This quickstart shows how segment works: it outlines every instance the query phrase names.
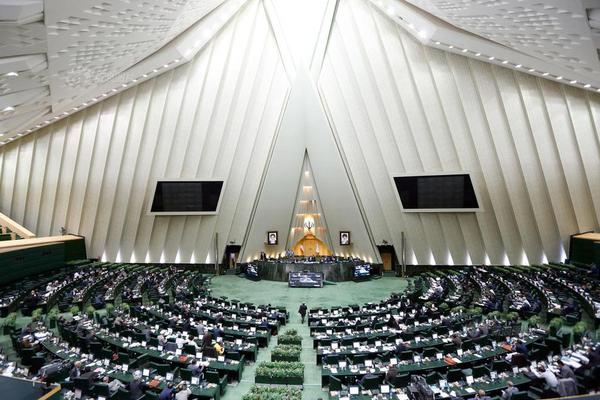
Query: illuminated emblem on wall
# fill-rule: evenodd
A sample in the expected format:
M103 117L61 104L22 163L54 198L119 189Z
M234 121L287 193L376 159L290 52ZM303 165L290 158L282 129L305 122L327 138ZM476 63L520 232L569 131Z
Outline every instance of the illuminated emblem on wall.
M304 233L312 233L312 230L315 226L315 221L312 215L307 215L304 219L303 225L304 229Z

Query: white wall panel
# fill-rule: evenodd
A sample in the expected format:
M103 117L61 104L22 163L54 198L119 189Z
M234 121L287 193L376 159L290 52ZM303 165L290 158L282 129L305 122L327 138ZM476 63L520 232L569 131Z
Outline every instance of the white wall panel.
M219 232L220 252L230 239L242 243L267 156L290 87L262 3L253 1L190 62L123 92L1 148L0 153L0 209L43 235L56 234L61 226L87 237L89 255L122 261L182 262L214 260L213 237ZM222 178L226 180L220 216L156 217L146 215L155 180L162 178Z
M294 53L273 32L262 0L251 1L192 61L0 148L0 210L40 235L57 234L61 226L87 237L89 254L119 261L214 262L214 236L219 233L220 252L229 241L245 245L245 258L264 250L265 230L278 229L282 239L287 236L304 148L308 148L334 247L337 229L345 229L344 215L353 215L351 225L358 255L372 255L372 242L391 241L399 252L401 233L406 232L408 261L419 263L535 263L563 258L570 233L600 228L600 95L424 46L365 0L340 0L330 32L320 72L314 71L318 93L290 93L289 75L302 67L284 67L280 54ZM484 211L476 213L442 214L403 213L391 176L399 174L469 171ZM222 178L226 180L219 216L155 217L146 215L156 178ZM308 109L315 115L322 105L333 133L297 119ZM349 213L336 204L335 176L345 176L343 198L358 196ZM294 102L298 108L287 119L282 115L295 95L305 97ZM328 150L338 147L334 166L328 164ZM290 138L274 142L281 129Z
M481 263L527 262L538 263L545 259L559 260L567 246L568 235L581 230L598 228L600 181L598 126L600 96L424 46L365 1L348 0L339 3L319 81L319 88L332 122L341 138L342 147L377 242L386 239L400 249L400 231L407 232L408 255L415 254L418 263ZM391 182L391 176L404 173L464 171L470 172L484 211L470 214L404 214Z

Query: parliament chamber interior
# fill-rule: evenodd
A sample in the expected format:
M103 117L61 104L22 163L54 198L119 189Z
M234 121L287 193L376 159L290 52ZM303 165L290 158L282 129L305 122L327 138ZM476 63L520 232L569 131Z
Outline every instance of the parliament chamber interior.
M443 400L600 399L600 0L103 0L0 0L0 399L21 400Z

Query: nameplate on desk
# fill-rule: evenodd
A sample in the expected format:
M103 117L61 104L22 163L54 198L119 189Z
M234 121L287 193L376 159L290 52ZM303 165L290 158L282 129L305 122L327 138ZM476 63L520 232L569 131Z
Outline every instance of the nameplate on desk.
M192 377L191 380L191 384L194 385L199 385L200 383L200 381L198 377Z
M148 369L143 369L142 374L145 377L149 377L150 375L150 370Z
M128 364L122 364L122 370L125 372L127 372L129 367Z

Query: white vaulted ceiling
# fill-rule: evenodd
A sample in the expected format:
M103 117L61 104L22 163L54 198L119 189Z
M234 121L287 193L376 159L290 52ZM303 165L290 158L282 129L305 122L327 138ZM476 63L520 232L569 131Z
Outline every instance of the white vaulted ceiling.
M510 48L540 59L552 65L570 70L574 73L596 83L600 81L600 60L597 52L600 47L600 33L591 26L590 20L600 9L600 2L587 0L537 0L519 1L497 0L407 0L412 4L458 27Z
M0 136L0 141L5 142L46 125L132 84L142 81L150 75L166 71L178 62L188 61L230 18L243 5L244 1L204 0L148 0L142 1L56 0L44 2L40 0L0 0Z
M0 149L0 210L39 235L56 234L61 226L86 237L90 255L118 261L214 262L214 240L219 237L219 255L227 242L240 244L245 261L262 251L281 252L293 242L274 247L264 246L265 231L278 230L281 238L288 237L304 155L308 152L333 251L378 260L376 245L388 242L400 253L402 232L406 235L409 264L532 263L564 259L570 233L600 228L600 103L597 50L599 18L592 0L419 1L415 0L261 0L213 2L67 2L88 12L80 14L41 9L41 2L32 1L19 8L6 6L12 0L0 0L10 21L0 21L0 125L10 139ZM454 172L470 172L484 210L476 213L404 213L393 185L394 174ZM156 179L163 178L225 179L226 183L219 216L158 217L145 214ZM353 248L339 248L335 239L339 231L352 231ZM44 4L68 4L64 0Z

